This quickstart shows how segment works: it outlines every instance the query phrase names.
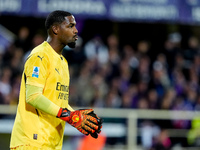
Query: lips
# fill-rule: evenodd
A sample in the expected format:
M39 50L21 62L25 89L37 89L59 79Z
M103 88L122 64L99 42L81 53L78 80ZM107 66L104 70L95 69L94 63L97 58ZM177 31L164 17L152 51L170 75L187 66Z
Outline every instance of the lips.
M78 40L78 36L77 35L73 37L75 38L73 39Z

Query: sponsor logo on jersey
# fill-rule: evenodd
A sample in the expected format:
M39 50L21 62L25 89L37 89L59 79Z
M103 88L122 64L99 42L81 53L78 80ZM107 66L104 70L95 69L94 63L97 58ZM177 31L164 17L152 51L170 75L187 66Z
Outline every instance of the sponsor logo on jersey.
M40 67L38 67L34 66L33 69L32 77L34 77L38 78L39 77L39 73Z
M69 86L62 84L59 82L57 82L56 89L58 91L68 92L67 93L69 92Z
M58 99L63 100L68 100L69 96L69 86L66 85L59 82L57 82L56 86L56 90L59 91L58 95Z

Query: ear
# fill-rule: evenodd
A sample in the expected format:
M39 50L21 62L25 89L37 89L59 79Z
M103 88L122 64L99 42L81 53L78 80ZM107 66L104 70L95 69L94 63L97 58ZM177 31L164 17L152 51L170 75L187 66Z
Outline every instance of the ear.
M59 30L58 26L54 25L52 27L52 31L56 36L58 34L58 30Z

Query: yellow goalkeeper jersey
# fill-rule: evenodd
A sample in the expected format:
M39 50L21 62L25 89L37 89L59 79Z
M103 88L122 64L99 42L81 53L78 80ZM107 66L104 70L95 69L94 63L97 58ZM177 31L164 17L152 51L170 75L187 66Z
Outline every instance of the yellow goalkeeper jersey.
M10 147L16 147L22 145L26 145L35 146L42 149L47 150L62 150L62 145L65 122L60 119L48 114L41 111L26 103L26 84L32 85L43 88L43 95L57 105L64 108L68 108L69 86L69 75L68 64L66 60L63 56L56 53L49 44L49 43L45 41L37 47L33 49L26 62L24 68L21 85L18 108L12 132L11 139Z

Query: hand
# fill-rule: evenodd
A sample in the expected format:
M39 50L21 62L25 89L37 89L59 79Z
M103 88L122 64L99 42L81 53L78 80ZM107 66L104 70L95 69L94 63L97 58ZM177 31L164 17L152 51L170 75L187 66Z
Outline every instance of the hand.
M92 116L97 119L98 125L98 130L95 131L97 132L91 133L89 134L94 138L98 138L98 135L101 131L103 121L104 120L100 118L93 112L95 111L93 111L88 114L88 115Z
M100 132L101 125L99 121L97 116L93 115L94 114L93 109L85 109L73 111L69 111L68 109L64 108L60 108L59 112L58 113L57 117L67 122L71 125L76 128L82 133L86 135L91 134L95 134L96 132Z

